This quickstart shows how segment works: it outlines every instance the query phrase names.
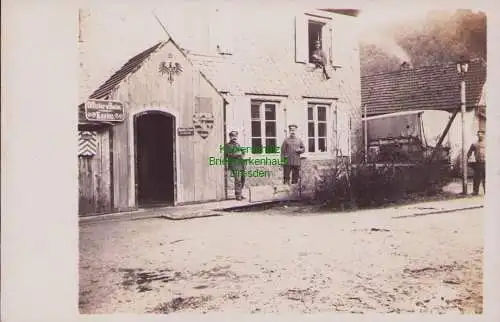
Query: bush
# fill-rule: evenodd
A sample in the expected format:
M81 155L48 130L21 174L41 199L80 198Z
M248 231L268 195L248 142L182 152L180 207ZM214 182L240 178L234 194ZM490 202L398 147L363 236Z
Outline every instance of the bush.
M452 180L449 164L439 161L430 162L425 161L417 164L397 164L393 163L379 164L368 164L362 163L350 167L345 171L339 171L344 167L338 167L330 174L323 177L322 184L316 189L316 200L335 208L354 207L372 207L405 200L409 195L416 194L429 196L439 193L446 184Z

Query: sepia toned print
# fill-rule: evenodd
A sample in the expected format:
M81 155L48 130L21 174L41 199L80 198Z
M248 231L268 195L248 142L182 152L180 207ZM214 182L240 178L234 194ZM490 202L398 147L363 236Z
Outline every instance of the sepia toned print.
M80 312L85 314L190 312L285 313L482 313L483 255L483 205L485 192L486 118L486 13L472 10L432 10L401 19L370 20L377 15L370 10L284 7L279 12L259 5L215 5L188 3L175 12L166 7L132 11L79 10L80 94L78 137L80 244ZM120 35L128 35L128 41L118 41Z

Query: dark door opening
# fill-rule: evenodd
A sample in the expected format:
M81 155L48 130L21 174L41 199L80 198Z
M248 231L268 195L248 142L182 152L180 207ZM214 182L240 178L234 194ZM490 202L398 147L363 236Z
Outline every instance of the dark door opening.
M159 112L149 112L135 116L135 139L136 161L136 193L138 204L142 206L167 205L173 205L175 200L175 147L175 118L171 115Z

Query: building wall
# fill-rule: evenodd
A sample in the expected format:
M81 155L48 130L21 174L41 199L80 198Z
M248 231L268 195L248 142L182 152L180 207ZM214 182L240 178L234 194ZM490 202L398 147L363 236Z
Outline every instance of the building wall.
M361 123L361 113L359 37L359 28L356 17L311 10L307 11L293 6L281 6L278 15L272 6L234 5L228 5L209 6L203 9L207 13L204 19L198 21L187 30L176 29L176 37L188 44L192 44L196 50L204 51L208 53L216 53L216 45L233 55L235 60L243 64L249 61L265 61L279 64L284 70L289 65L303 64L306 60L297 56L296 45L303 49L307 44L307 20L319 20L327 23L324 34L331 36L323 39L325 53L331 51L333 64L342 68L330 71L332 77L331 84L332 91L338 100L337 105L339 111L338 132L345 138L339 143L344 155L354 153L362 146ZM287 93L290 100L302 100L301 86L297 86L293 92ZM273 85L269 83L269 92L272 93ZM239 96L243 94L234 92L230 95ZM178 25L172 20L172 28ZM204 32L200 32L197 28L202 28Z
M92 130L96 132L96 154L92 156L78 156L79 178L79 214L106 213L112 211L111 170L110 137L110 133L109 129L102 129L98 130Z
M219 145L224 142L223 125L223 99L217 92L193 67L177 48L170 41L158 52L153 54L138 71L132 74L119 86L110 99L117 100L123 102L126 110L126 122L113 127L114 142L114 155L119 156L114 164L115 179L114 184L115 194L114 203L118 209L134 208L136 204L135 187L135 159L133 127L133 117L137 113L149 110L163 111L175 116L176 122L176 128L183 127L193 127L193 114L198 112L197 97L211 98L211 111L214 115L214 126L206 140L196 133L192 136L176 136L176 148L177 203L185 203L215 200L221 200L225 197L224 192L224 168L208 166L208 158L218 151ZM183 69L181 75L174 75L173 84L169 83L167 76L159 74L159 66L161 62L170 60L169 53L173 56L171 61L180 63Z
M239 140L241 145L251 147L251 126L250 103L252 99L279 102L278 119L278 146L287 136L287 125L293 123L299 126L297 135L307 144L307 106L313 102L330 104L332 110L328 124L330 153L323 155L305 153L302 170L303 184L305 189L313 189L315 183L311 173L322 173L321 169L334 166L337 156L351 156L361 146L360 75L360 66L356 22L356 18L334 14L330 15L316 11L308 11L312 13L333 17L327 24L332 30L331 39L322 41L326 44L331 44L331 52L333 57L333 64L343 68L330 71L332 79L332 92L338 93L333 97L305 98L301 86L293 87L292 91L286 93L287 97L277 96L244 95L244 89L230 93L226 96L229 103L227 109L227 132L236 129L240 132ZM297 61L296 44L307 43L306 39L297 39L297 28L305 28L308 19L317 19L300 10L289 10L287 14L276 15L272 10L266 10L261 7L250 12L232 11L232 19L238 22L226 30L225 37L210 36L221 42L221 47L229 49L235 58L242 61L269 57L273 57L286 69L286 65L303 64ZM256 165L251 168L270 172L272 177L250 177L246 179L247 186L254 187L265 185L278 186L282 181L282 167ZM228 193L233 193L233 179L229 178ZM265 156L279 158L279 154ZM257 16L259 23L254 23ZM323 48L327 53L330 48ZM218 14L223 15L223 9ZM270 87L268 93L273 93ZM247 157L260 157L248 155Z
M461 114L459 113L456 117L453 124L450 129L449 138L450 153L452 164L455 168L461 172L461 161L462 141L462 137ZM465 148L467 152L471 144L477 141L477 132L479 129L479 117L477 116L475 111L470 111L465 113ZM473 161L473 157L471 157L470 161Z
M303 154L302 173L304 189L309 190L313 189L315 182L311 173L315 173L314 165L320 166L319 175L323 173L323 168L328 166L333 167L338 156L349 156L349 142L350 138L348 122L353 112L344 105L338 104L336 100L300 99L296 98L253 96L246 95L244 96L227 96L228 104L226 117L227 125L227 131L239 130L239 142L241 146L251 147L251 121L250 108L252 99L266 100L270 102L279 102L279 108L277 112L277 140L279 148L287 135L287 125L293 123L298 125L297 136L302 139L307 148L307 111L308 103L313 102L330 104L331 108L328 125L329 153L311 153L307 152ZM283 175L282 167L277 165L253 165L246 168L250 170L260 170L269 172L271 176L257 177L246 177L246 187L254 187L266 185L277 186L282 185ZM280 158L280 154L253 155L249 153L246 158ZM228 185L228 191L231 198L234 189L234 180L229 176Z

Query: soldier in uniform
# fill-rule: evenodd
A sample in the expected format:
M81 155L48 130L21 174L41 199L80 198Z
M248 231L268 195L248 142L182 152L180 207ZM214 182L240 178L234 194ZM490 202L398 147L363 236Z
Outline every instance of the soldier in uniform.
M281 158L288 160L283 166L284 173L283 184L290 184L290 171L292 174L292 184L297 184L300 174L300 168L301 162L300 155L305 152L305 148L303 143L301 139L296 137L296 131L298 126L292 123L289 127L289 137L285 139L281 147Z
M315 45L315 50L313 51L312 58L312 62L315 64L316 68L322 68L323 74L326 79L330 78L326 70L327 62L326 54L325 54L321 48L321 42L318 40L316 40Z
M478 137L478 141L472 144L467 154L467 159L468 161L472 153L474 153L475 159L476 162L474 166L473 177L473 195L479 195L479 187L482 181L483 190L485 194L485 145L484 136L485 132L481 130L477 132Z
M225 146L224 150L225 152L225 157L228 162L228 170L230 171L230 175L234 178L234 184L235 194L236 200L241 200L245 198L242 196L242 192L245 182L245 166L243 156L244 158L244 152L239 143L237 142L238 138L238 131L231 131L229 134L230 140Z

